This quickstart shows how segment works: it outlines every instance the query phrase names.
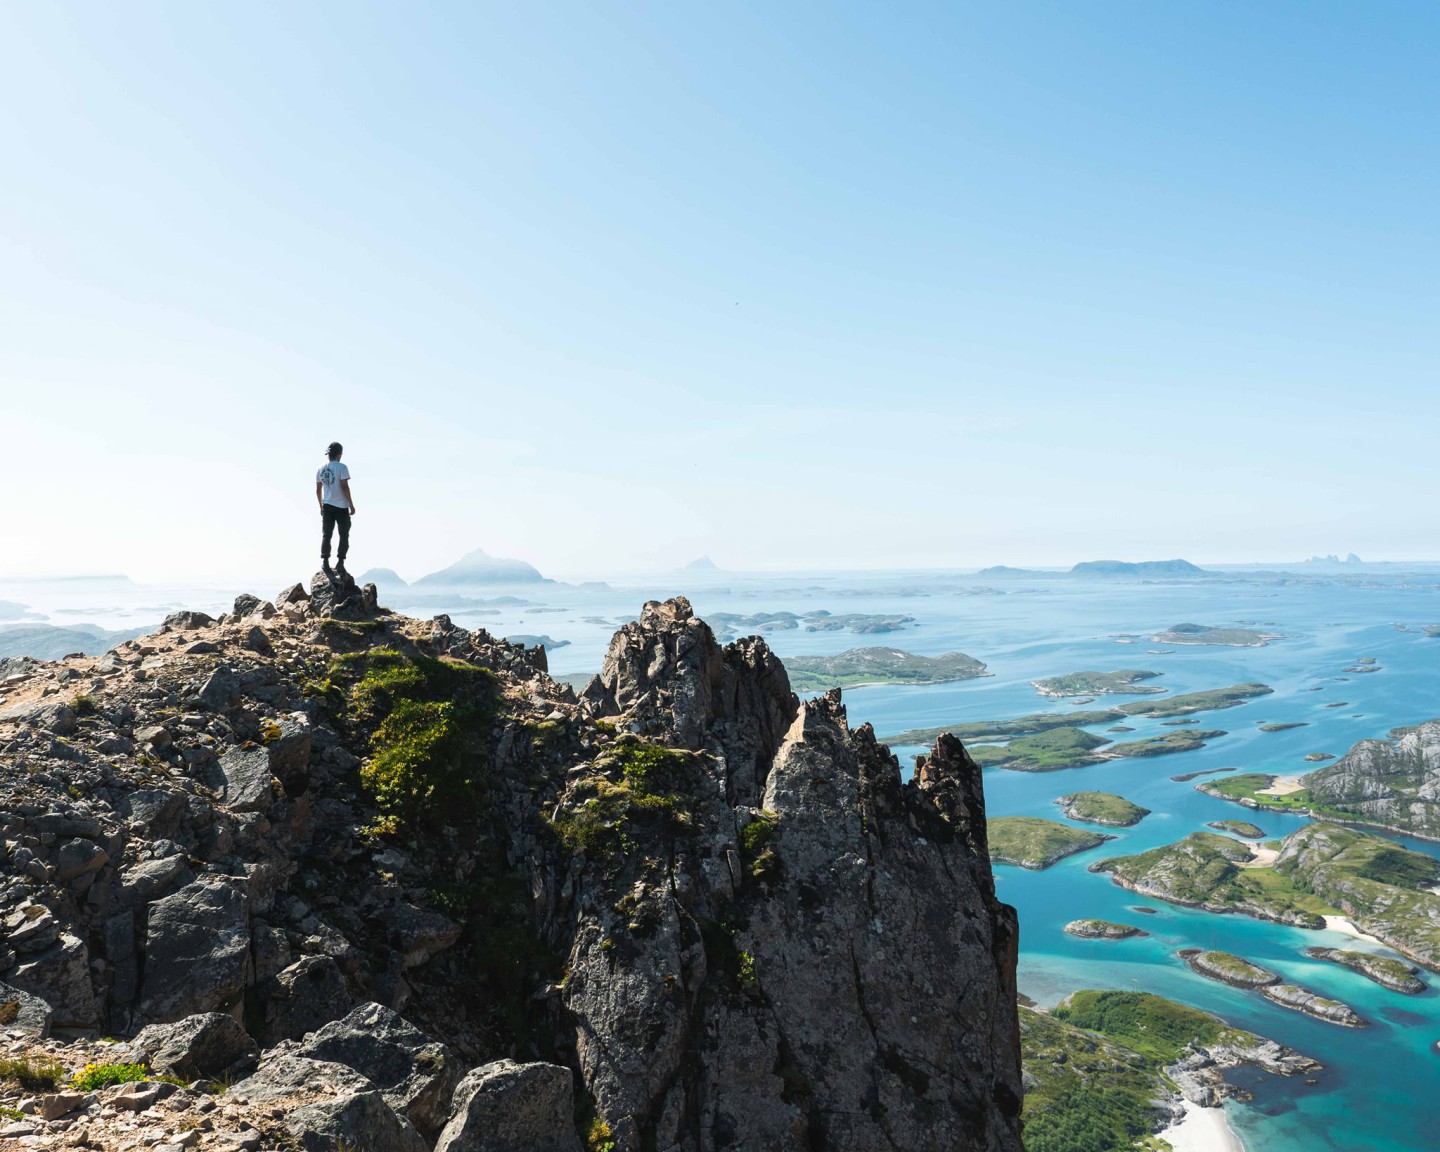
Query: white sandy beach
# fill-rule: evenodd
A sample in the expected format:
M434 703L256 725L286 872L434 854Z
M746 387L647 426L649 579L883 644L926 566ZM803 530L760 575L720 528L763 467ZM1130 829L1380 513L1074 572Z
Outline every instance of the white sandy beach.
M1383 946L1384 942L1373 936L1363 933L1346 917L1334 915L1324 915L1326 929L1339 932L1357 939Z
M1257 795L1284 796L1302 790L1305 786L1300 776L1278 776L1269 787L1257 790Z
M1160 1138L1170 1143L1175 1152L1245 1152L1245 1146L1228 1123L1223 1107L1206 1108L1184 1100L1185 1117L1158 1134Z

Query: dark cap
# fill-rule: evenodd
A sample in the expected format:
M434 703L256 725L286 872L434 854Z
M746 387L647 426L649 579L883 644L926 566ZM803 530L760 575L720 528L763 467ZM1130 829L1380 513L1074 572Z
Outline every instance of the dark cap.
M331 442L327 449L327 455L333 458L343 453L343 445L338 442Z

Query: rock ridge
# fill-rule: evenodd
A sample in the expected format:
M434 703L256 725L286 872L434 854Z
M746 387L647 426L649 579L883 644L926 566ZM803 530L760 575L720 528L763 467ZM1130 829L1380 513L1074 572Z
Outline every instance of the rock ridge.
M5 1044L42 1049L72 1072L96 1054L95 1035L135 1036L139 1061L203 1077L254 1067L193 1147L235 1148L289 1140L310 1148L492 1148L502 1132L528 1147L703 1150L727 1147L1019 1150L1021 1086L1014 982L1018 932L1014 911L994 897L980 770L954 737L942 737L909 781L867 724L851 729L838 690L801 704L781 663L758 636L721 645L683 598L651 603L614 637L600 674L579 694L549 678L544 652L457 627L448 617L411 621L379 606L374 588L318 576L266 600L246 595L220 619L188 612L101 657L25 664L8 684L0 727L1 975L17 1006ZM119 1147L137 1134L115 1130L99 1103L71 1119L95 1148ZM165 1094L176 1121L205 1111L196 1092Z

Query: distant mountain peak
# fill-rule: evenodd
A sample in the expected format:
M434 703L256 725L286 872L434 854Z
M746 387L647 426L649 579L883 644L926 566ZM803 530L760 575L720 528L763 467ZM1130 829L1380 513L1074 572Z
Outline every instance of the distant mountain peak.
M689 571L719 571L718 567L708 555L702 555L684 566L684 570Z
M477 547L446 568L422 577L414 582L415 586L425 585L492 584L505 584L550 582L533 566L521 560L493 557L484 550Z

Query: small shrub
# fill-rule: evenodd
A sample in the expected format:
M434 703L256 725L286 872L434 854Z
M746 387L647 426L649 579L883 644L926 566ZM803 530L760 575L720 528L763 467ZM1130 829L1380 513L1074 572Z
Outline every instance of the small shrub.
M613 1152L615 1145L611 1128L603 1119L598 1116L591 1120L586 1132L584 1141L586 1152Z
M58 1063L48 1059L34 1059L26 1057L20 1057L0 1060L0 1078L16 1081L23 1088L30 1091L55 1091L64 1073L64 1068Z
M109 1086L152 1079L143 1064L113 1063L88 1063L82 1071L73 1075L71 1079L72 1086L79 1091L93 1091Z
M72 708L77 716L87 716L96 714L99 710L98 705L94 697L88 694L83 694L76 697L72 703Z

